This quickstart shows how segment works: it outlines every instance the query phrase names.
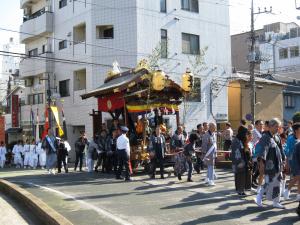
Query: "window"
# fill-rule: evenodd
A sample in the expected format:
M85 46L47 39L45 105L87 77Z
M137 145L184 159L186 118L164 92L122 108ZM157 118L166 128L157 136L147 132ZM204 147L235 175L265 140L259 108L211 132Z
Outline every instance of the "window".
M187 54L200 54L200 50L199 35L188 34L186 33L182 33L182 53Z
M29 57L33 56L37 56L38 54L38 49L36 48L31 50L28 52Z
M38 93L40 94L34 94L28 95L28 105L30 105L43 104L44 102L43 95L44 97L43 93Z
M34 100L33 95L28 95L28 105L34 105Z
M161 58L167 58L168 56L168 41L167 30L163 29L161 29Z
M286 48L280 48L279 51L279 59L284 59L288 58L288 49Z
M113 25L105 25L101 26L98 26L96 27L97 39L113 39L114 37L114 30Z
M292 58L300 56L299 55L299 46L292 46L294 47L290 47L290 57Z
M198 0L181 0L181 9L184 10L198 13L199 11L199 7Z
M43 93L39 93L41 94L38 94L38 102L39 104L43 104L44 102L44 97Z
M81 24L73 28L73 34L74 32L73 38L74 44L81 43L86 41L86 26L85 24Z
M64 41L60 41L59 44L59 50L61 50L67 48L67 40L62 40Z
M188 96L188 101L193 102L201 102L201 79L198 77L193 77L193 85L192 90Z
M160 12L166 13L167 11L167 0L160 0Z
M60 9L66 6L67 6L67 0L60 0L59 3L59 7Z
M43 45L42 48L42 53L43 55L46 51L46 45Z
M74 74L74 91L82 90L86 89L86 69L82 69L84 70L75 71Z
M291 28L290 31L290 38L295 38L299 35L297 33L298 29L296 28Z
M65 97L70 96L69 86L70 80L68 79L69 80L64 80L59 82L59 92L61 97Z
M284 96L285 109L286 108L294 108L295 106L295 99L293 95L288 95Z

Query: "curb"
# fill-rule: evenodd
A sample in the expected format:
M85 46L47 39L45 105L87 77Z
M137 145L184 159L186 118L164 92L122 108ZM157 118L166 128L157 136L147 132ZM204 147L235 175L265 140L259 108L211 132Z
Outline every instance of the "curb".
M47 205L47 204L24 189L19 187L19 186L5 180L1 179L0 180L0 191L19 202L29 209L38 218L46 224L49 225L73 225L72 223L56 211Z

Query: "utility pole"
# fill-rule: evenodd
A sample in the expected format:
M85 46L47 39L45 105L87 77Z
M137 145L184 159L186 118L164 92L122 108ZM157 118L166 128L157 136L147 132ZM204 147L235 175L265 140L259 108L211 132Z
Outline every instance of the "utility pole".
M254 69L255 71L255 65L260 63L260 60L255 51L256 37L255 31L254 28L254 16L260 14L267 13L271 13L272 11L272 7L270 7L270 10L264 9L264 11L260 11L260 7L258 11L259 12L254 12L254 0L251 0L251 26L250 37L251 43L250 50L249 59L250 85L251 89L250 94L250 104L252 119L252 123L256 122L255 121L255 107L256 103L255 96L256 89L255 82L255 74Z

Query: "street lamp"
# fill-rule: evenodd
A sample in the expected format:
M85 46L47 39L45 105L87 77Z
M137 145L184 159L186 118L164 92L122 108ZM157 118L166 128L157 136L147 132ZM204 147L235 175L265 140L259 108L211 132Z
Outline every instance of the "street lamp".
M185 73L182 76L182 89L187 92L190 92L192 90L193 84L193 75L189 69L187 69Z

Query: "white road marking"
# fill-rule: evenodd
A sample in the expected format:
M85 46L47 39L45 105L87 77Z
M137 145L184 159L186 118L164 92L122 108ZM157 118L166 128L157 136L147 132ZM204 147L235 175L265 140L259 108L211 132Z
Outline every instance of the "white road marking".
M37 187L41 189L48 190L46 191L52 192L56 194L65 198L71 199L78 202L86 207L95 211L99 214L116 222L123 225L131 225L133 224L129 222L124 220L121 218L103 209L95 206L89 203L82 200L78 199L72 195L66 194L57 190L47 187L39 185L29 182L24 182L24 183Z

